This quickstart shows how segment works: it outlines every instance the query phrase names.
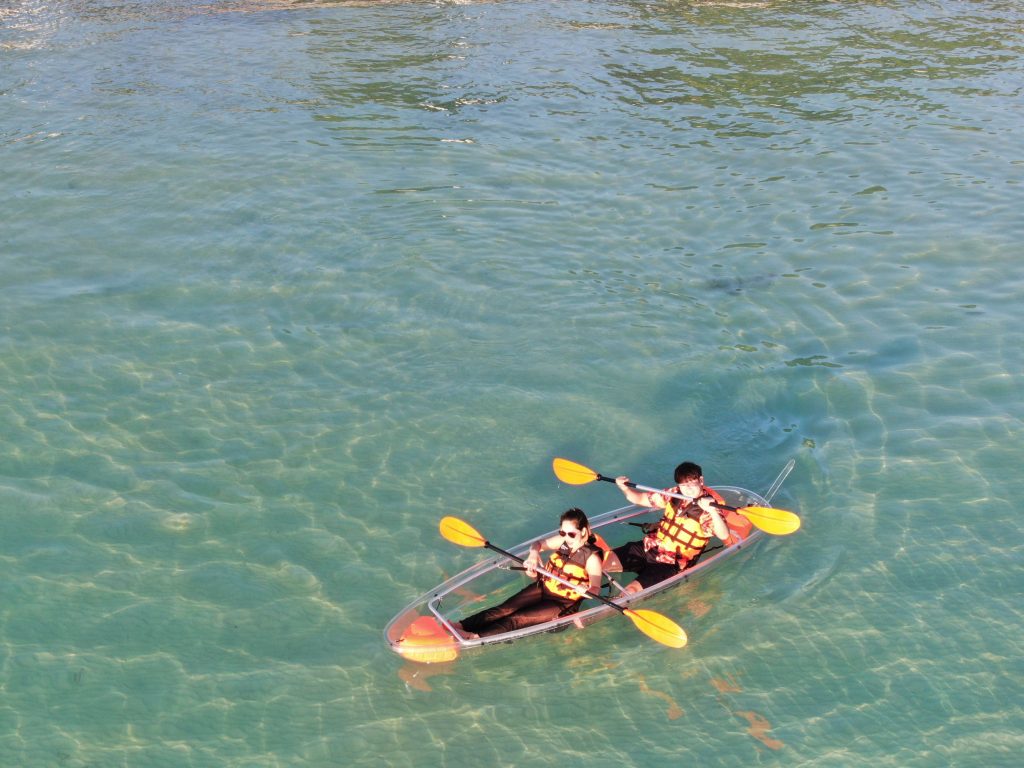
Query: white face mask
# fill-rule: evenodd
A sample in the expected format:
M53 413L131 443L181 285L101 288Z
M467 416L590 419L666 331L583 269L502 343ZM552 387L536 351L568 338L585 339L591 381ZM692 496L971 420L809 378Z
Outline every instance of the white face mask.
M677 488L682 496L684 496L691 500L699 497L702 489L702 483L699 481L687 481L683 483L677 484Z

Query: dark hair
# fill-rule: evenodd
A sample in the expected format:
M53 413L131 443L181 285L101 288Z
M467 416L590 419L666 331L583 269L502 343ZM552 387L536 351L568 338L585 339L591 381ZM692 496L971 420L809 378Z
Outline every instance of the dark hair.
M589 529L589 522L584 512L578 508L574 507L564 511L560 517L560 522L571 521L581 530L585 528Z
M683 462L677 466L674 473L675 481L677 484L688 480L697 480L703 477L702 467L692 462Z

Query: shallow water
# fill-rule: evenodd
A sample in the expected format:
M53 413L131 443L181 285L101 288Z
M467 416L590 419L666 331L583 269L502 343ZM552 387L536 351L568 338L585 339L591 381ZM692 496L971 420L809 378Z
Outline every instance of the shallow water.
M681 3L669 2L319 3L9 2L0 7L0 169L6 201L0 231L0 509L0 764L25 766L654 765L676 758L732 765L1012 766L1023 749L1020 531L1024 267L1020 264L1022 13L1017 3ZM798 463L775 503L801 513L802 530L649 605L684 625L691 642L682 652L655 645L623 620L486 651L446 666L407 667L383 645L382 626L412 598L480 557L439 538L438 518L456 513L505 546L547 529L570 504L595 513L621 504L611 485L559 486L549 469L555 455L657 485L683 457L699 460L709 481L764 490L790 456Z

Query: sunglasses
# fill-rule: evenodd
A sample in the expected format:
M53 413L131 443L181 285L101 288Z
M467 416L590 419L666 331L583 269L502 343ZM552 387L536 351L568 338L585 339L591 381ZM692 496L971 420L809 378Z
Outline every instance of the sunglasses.
M559 530L558 534L563 537L567 537L571 539L575 539L582 532L576 531L569 531Z

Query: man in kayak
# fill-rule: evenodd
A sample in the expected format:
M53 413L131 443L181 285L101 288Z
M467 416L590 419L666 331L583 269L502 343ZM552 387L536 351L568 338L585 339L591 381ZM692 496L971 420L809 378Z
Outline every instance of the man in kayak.
M579 508L572 508L561 514L558 534L544 540L534 542L525 561L527 575L537 580L499 605L465 618L454 625L465 636L471 638L493 635L531 626L573 613L578 609L587 593L599 594L602 582L602 549L596 545L586 516ZM542 549L555 550L545 567L547 571L559 576L561 580L537 574Z
M634 593L668 578L689 566L698 558L712 535L723 541L729 538L729 530L724 518L714 503L724 504L722 497L713 490L705 486L701 466L691 462L683 462L674 471L676 486L666 489L665 493L677 494L686 498L681 500L656 492L642 492L628 486L629 478L625 476L616 477L616 483L628 501L639 506L664 509L664 514L660 521L649 530L641 541L630 542L614 549L605 562L605 571L627 571L637 573L637 578L626 587L626 593Z

